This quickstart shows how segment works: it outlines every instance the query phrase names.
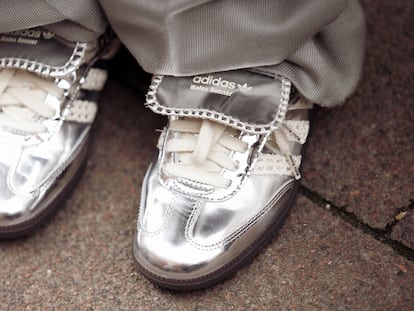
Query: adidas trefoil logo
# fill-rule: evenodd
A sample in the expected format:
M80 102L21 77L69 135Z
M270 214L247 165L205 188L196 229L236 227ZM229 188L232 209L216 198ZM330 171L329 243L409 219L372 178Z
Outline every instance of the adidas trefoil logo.
M221 95L230 96L234 93L238 91L249 91L253 88L246 83L242 84L231 81L226 80L221 77L216 77L212 75L207 76L197 76L193 77L191 86L190 87L191 90L204 91L202 92L216 93Z
M245 90L247 91L252 89L252 87L247 85L247 83L242 84L244 85L240 84L237 84L238 88L241 89Z
M45 39L52 39L55 35L53 32L47 31L43 31L42 34Z

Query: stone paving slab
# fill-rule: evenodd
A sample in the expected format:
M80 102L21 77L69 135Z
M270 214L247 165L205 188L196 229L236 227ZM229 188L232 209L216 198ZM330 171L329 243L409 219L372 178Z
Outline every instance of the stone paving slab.
M92 136L90 155L86 171L72 195L50 224L27 239L0 243L0 310L245 310L411 310L414 303L414 263L398 255L390 248L344 222L330 211L322 209L300 195L291 216L274 241L249 265L240 271L231 279L208 290L178 294L156 288L137 272L131 249L139 197L140 185L146 168L153 157L158 134L154 129L162 127L164 120L143 108L142 99L115 82L110 82L105 90L97 121Z
M414 89L414 60L413 19L414 3L402 0L394 1L373 1L363 0L368 25L367 50L363 79L355 94L341 107L330 110L323 109L316 113L313 124L313 134L309 142L304 170L304 185L337 205L344 206L364 222L375 228L384 229L388 223L392 222L399 208L407 207L414 198L414 111L413 107Z

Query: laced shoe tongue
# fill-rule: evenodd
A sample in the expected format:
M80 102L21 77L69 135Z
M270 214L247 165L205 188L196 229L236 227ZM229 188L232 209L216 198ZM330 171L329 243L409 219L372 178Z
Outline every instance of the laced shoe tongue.
M230 180L220 176L220 172L224 169L233 170L237 169L237 163L229 157L231 152L242 152L246 150L246 144L233 136L234 131L222 125L206 120L183 120L171 121L170 131L179 133L179 138L174 138L168 141L166 148L167 152L175 153L177 158L175 163L166 163L165 170L169 175L190 180L211 186L221 188L225 188L229 186Z
M62 96L63 91L58 88L53 82L29 73L14 69L0 69L0 126L6 127L15 130L26 132L32 134L39 133L45 131L46 127L41 123L42 119L53 118L56 112L53 108L46 103L46 98L48 94L58 97Z
M59 103L64 91L56 85L55 79L70 77L85 60L86 44L69 42L42 28L34 28L13 32L0 34L0 127L28 134L37 134L46 131L48 126L52 126L50 122L42 122L51 119L60 111Z
M147 95L146 105L156 113L170 116L170 124L161 145L161 153L169 155L160 157L163 174L160 179L165 187L187 195L217 200L229 197L238 191L248 175L268 136L281 125L285 117L290 96L290 81L281 77L274 77L247 70L237 70L189 77L154 76ZM184 127L180 129L176 127L178 122L199 122L196 130Z

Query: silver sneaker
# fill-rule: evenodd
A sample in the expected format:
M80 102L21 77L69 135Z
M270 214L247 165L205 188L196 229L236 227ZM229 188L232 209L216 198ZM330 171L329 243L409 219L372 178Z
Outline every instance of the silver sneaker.
M69 190L80 173L85 159L88 135L97 110L97 95L102 88L106 79L106 71L91 66L101 56L105 40L92 43L70 43L43 29L37 28L10 33L0 34L0 223L0 238L14 238L27 234L44 222L59 205L60 201Z
M192 290L210 286L228 277L254 256L274 236L286 217L297 192L302 148L306 140L309 128L309 111L312 105L291 92L291 82L284 78L267 76L250 71L240 70L193 77L179 78L157 76L153 78L147 98L147 106L155 112L169 117L169 122L162 132L158 146L160 150L157 161L150 166L143 182L137 229L133 245L134 254L140 271L158 286L179 290Z

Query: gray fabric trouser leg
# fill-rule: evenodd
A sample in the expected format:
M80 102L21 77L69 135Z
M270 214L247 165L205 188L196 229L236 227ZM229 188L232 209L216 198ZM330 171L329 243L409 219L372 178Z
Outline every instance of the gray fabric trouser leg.
M22 0L0 0L0 33L42 26L46 26L50 30L71 41L90 41L95 39L105 32L108 24L102 8L96 0L34 0L30 1Z
M354 89L360 77L364 50L365 25L362 10L357 0L299 0L295 1L273 0L181 0L161 2L150 0L99 0L51 1L21 1L3 0L0 5L0 33L20 29L43 25L67 39L77 41L88 41L100 35L108 23L101 6L115 31L143 68L148 72L169 75L189 75L260 66L269 73L287 76L305 97L324 106L331 106L344 100Z

